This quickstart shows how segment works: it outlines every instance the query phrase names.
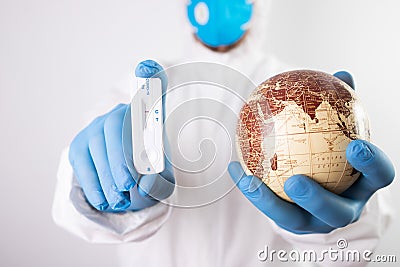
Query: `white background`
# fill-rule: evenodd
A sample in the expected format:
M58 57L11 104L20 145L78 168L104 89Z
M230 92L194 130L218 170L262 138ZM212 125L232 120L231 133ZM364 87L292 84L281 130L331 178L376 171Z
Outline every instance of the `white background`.
M83 114L102 98L102 94L112 87L127 73L133 69L137 57L135 49L136 33L146 26L147 17L139 13L143 1L129 0L108 1L104 0L0 0L0 164L1 168L0 189L1 216L0 227L0 266L111 266L115 260L115 246L91 245L84 242L55 226L51 218L51 206L59 157L62 148L68 145L71 139L83 126ZM400 166L399 146L400 62L400 2L395 0L343 0L331 1L309 0L274 0L270 6L268 35L271 41L265 52L272 53L294 65L331 72L343 69L349 70L355 76L357 91L370 115L373 141L385 150L392 158L396 167ZM395 221L382 241L377 253L386 254L396 254L400 261L400 231L396 227L400 222L397 216ZM176 26L186 22L170 16L169 9L155 10L152 18L162 17L161 21L172 20L171 24ZM396 181L389 189L394 193L394 203L400 203L400 195L396 193L400 182ZM158 35L169 35L168 31L161 28ZM143 23L137 26L137 16L141 16Z

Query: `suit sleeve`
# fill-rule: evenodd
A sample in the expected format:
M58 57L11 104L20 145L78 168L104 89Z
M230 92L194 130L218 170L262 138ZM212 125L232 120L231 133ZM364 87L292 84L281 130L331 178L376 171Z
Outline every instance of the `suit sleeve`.
M90 206L85 199L83 192L79 185L75 180L72 168L68 160L68 148L62 154L57 176L57 181L52 211L53 218L56 224L77 236L87 241L94 243L116 243L131 242L143 240L155 234L166 221L170 215L171 211L171 207L163 203L159 203L151 207L138 211L132 211L121 213L111 213L98 211Z

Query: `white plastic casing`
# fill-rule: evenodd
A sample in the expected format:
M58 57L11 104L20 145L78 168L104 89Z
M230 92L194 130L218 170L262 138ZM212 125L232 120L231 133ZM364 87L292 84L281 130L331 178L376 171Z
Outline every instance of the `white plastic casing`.
M132 99L131 106L132 130L133 161L136 170L141 174L153 174L162 172L164 169L163 138L163 113L161 80L157 78L137 78L137 91Z

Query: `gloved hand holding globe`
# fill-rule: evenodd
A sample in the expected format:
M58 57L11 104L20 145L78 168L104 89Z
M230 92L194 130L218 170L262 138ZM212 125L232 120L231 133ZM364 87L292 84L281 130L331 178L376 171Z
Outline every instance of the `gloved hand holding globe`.
M302 70L283 73L273 77L256 88L242 109L237 129L237 143L240 162L232 162L229 167L230 174L240 189L253 204L281 227L295 233L325 233L346 225L357 220L366 202L375 191L391 183L394 177L394 166L381 150L369 142L369 128L368 121L363 110L351 88L353 84L350 74L343 72L335 74L339 79L326 73Z

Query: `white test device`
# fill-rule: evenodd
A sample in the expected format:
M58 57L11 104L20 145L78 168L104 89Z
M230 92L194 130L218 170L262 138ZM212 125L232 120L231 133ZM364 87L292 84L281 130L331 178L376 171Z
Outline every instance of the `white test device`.
M133 161L135 169L141 174L153 174L162 172L165 166L164 162L163 139L163 116L162 93L162 89L161 80L158 78L137 78L137 91L132 99L131 106L132 130Z

